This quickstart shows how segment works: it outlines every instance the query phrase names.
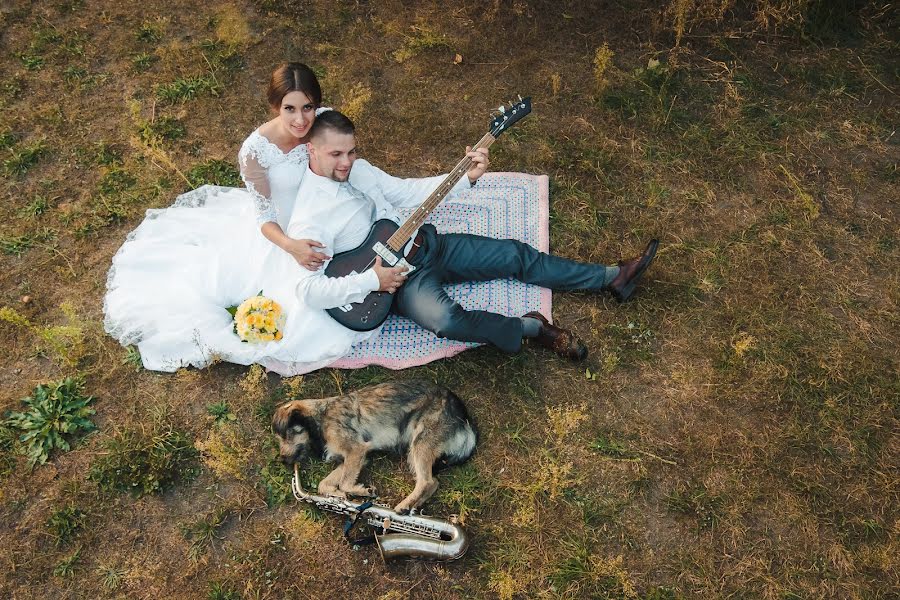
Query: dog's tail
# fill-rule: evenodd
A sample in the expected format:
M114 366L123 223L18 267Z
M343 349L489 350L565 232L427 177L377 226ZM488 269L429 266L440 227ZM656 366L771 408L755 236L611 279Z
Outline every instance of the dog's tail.
M460 464L468 460L475 452L478 436L478 431L465 406L458 396L451 391L447 390L447 395L444 406L444 411L448 421L454 423L454 430L445 447L444 452L435 466L438 469L448 466Z

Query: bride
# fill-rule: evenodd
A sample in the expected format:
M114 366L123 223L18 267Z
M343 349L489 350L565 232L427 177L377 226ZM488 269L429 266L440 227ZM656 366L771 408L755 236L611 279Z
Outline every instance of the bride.
M170 208L148 210L144 221L130 234L112 260L104 303L104 329L124 346L137 345L145 369L170 372L186 366L204 367L219 359L240 364L258 363L283 375L301 374L324 366L346 354L352 345L378 334L353 332L339 325L323 312L306 309L297 299L293 289L303 268L316 271L328 257L317 250L325 247L313 240L289 238L285 233L308 160L306 138L321 103L321 88L312 70L302 63L287 63L273 71L266 96L276 116L251 133L243 143L238 156L241 175L247 189L206 186L179 196ZM234 332L231 314L226 309L260 292L280 304L286 317L283 340L259 344L242 343Z

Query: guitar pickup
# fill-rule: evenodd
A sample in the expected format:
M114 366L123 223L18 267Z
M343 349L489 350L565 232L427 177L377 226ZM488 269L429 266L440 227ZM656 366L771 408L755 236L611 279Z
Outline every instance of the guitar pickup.
M416 267L412 265L403 257L399 257L389 248L381 242L376 242L373 247L373 251L382 258L385 263L392 267L399 266L405 267L407 269L406 273L409 274L416 270Z

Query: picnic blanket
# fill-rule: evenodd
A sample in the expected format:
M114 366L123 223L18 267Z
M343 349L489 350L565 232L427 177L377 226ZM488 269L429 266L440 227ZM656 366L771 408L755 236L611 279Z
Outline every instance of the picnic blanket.
M519 239L546 253L549 249L549 223L548 176L519 173L488 173L481 178L476 187L455 198L446 200L433 212L428 221L434 224L439 232L468 233L503 239ZM374 365L395 369L403 369L452 356L480 344L442 339L406 318L391 314L377 338L355 346L349 355L328 365L337 368L359 368ZM527 284L511 279L464 283L447 286L448 294L467 309L489 311L516 317L536 309L549 317L551 310L551 293L549 289Z

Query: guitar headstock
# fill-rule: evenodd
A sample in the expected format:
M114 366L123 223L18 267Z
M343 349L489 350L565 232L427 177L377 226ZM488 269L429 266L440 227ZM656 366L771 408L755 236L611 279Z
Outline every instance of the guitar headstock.
M511 101L506 105L501 105L498 110L499 114L491 121L490 128L491 135L495 138L499 137L504 131L526 116L531 113L531 97L522 98L520 95L518 101Z

